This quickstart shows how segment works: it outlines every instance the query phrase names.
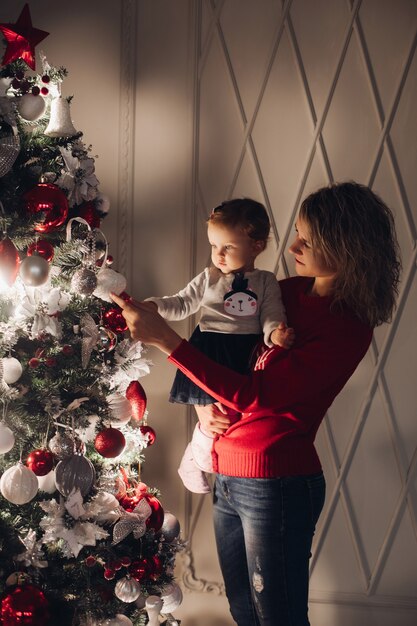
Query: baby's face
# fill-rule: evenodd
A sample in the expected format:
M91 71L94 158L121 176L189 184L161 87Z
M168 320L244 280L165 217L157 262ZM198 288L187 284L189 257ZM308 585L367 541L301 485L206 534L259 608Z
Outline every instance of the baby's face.
M258 242L252 239L243 231L239 228L233 228L217 224L208 223L208 239L211 246L211 258L214 265L216 267L225 274L240 271L250 271L254 269L254 260L260 251Z

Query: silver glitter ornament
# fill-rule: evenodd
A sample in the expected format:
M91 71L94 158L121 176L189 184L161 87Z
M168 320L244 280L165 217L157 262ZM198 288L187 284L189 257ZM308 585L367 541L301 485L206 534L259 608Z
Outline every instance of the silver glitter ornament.
M93 465L89 459L82 455L74 455L59 462L55 469L55 480L58 491L67 498L73 490L79 489L83 497L88 494L95 480L95 470Z
M52 453L60 460L70 457L76 452L81 452L83 448L83 445L80 439L77 437L72 436L66 433L62 434L58 432L51 439L48 444L48 446Z
M4 120L0 118L0 177L5 176L11 169L20 151L20 139L16 127L9 124Z
M19 273L23 283L27 286L37 287L45 283L48 279L50 266L46 260L35 252L33 255L25 258L21 263Z
M141 588L139 583L135 579L128 577L124 577L117 582L115 586L115 594L118 599L124 602L129 603L133 602L138 599L141 594Z
M83 266L82 268L76 271L73 276L71 282L71 287L72 291L81 295L91 295L94 291L97 285L97 277L94 271L89 269Z
M98 342L96 347L99 352L110 352L116 347L117 343L117 335L111 330L101 325L98 330Z

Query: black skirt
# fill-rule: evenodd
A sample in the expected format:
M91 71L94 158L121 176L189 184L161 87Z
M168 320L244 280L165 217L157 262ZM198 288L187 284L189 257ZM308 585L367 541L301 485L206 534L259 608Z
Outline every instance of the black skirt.
M263 335L255 334L231 334L203 331L197 326L189 340L191 344L211 359L239 373L245 374L249 372L252 353ZM195 384L178 369L170 393L169 402L196 405L206 405L217 401Z

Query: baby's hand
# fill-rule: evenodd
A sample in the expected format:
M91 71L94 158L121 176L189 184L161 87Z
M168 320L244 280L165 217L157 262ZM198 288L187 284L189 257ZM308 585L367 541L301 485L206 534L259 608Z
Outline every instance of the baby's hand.
M281 322L275 330L271 334L271 339L272 343L286 349L290 349L294 343L295 337L295 333L293 328L289 328L284 322Z

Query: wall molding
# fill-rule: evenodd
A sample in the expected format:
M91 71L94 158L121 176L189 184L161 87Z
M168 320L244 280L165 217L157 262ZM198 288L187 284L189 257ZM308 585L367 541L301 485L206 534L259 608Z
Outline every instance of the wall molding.
M118 237L118 270L126 276L128 284L132 282L132 244L134 161L134 142L136 74L136 40L137 18L137 0L122 0L121 5L120 88L119 143L118 198L118 223L117 227Z

